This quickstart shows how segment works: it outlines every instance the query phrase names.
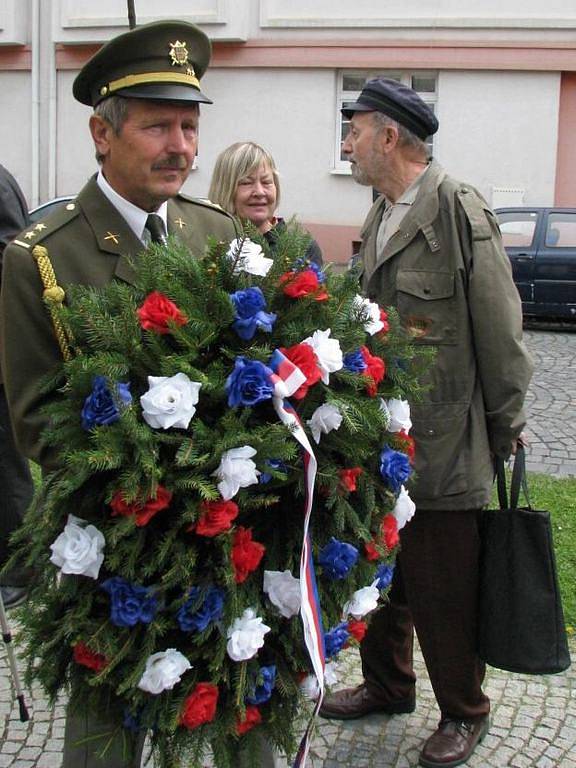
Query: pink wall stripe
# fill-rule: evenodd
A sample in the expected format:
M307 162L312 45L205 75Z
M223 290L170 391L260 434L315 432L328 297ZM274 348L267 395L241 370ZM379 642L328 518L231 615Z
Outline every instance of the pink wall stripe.
M576 73L570 72L563 72L561 78L559 114L558 141L556 178L555 197L555 206L576 207Z

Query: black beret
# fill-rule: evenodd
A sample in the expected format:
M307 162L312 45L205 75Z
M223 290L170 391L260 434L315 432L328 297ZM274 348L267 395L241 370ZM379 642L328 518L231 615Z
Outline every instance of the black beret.
M212 103L200 90L200 80L207 68L211 53L210 41L203 31L192 24L179 21L160 21L140 26L116 37L107 43L85 64L73 83L73 95L81 103L94 106L109 96L116 95L146 99Z
M439 125L438 121L430 107L420 98L414 90L394 80L379 78L374 78L366 82L361 93L356 102L345 104L341 111L345 117L351 118L354 112L378 111L385 114L404 126L421 139L424 140L438 130Z

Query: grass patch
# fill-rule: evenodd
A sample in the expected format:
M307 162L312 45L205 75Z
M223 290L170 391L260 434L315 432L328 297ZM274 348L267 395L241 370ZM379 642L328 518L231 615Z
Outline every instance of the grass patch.
M567 630L572 637L576 637L576 589L575 585L576 563L576 477L558 478L543 474L528 473L528 484L531 506L537 510L545 510L550 512L558 575ZM494 506L498 505L494 494ZM525 504L521 496L520 504Z

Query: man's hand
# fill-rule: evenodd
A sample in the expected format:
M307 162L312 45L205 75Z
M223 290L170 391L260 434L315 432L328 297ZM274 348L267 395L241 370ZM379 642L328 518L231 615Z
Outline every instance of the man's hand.
M512 440L511 455L516 455L518 446L525 447L527 446L528 442L526 435L522 432L517 439Z

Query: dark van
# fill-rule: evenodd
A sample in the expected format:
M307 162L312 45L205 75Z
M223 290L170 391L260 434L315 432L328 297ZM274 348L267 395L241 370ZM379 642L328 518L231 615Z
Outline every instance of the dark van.
M500 208L495 211L498 218L505 247L511 262L514 280L520 294L524 315L554 318L576 318L576 208L523 207L519 208Z

